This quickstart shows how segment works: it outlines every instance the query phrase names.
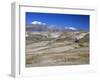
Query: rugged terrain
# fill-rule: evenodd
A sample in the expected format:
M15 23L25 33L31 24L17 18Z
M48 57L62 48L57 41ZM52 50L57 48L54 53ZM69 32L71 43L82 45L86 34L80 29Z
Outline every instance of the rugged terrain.
M56 29L57 30L49 30L46 28L42 29L45 31L32 31L32 29L28 28L30 29L26 29L30 31L26 31L26 65L27 67L44 66L51 66L68 65L76 65L85 64L89 64L89 32L82 31L76 30L78 31L70 30L62 30L60 31ZM47 30L44 30L45 29Z

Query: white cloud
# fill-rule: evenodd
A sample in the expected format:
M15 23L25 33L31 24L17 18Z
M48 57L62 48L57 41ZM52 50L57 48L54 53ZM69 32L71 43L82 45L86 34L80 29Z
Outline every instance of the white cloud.
M78 30L74 27L69 27L69 29L74 30Z
M65 27L65 29L76 30L78 30L74 27Z
M30 23L33 24L37 24L42 25L46 25L46 23L43 23L39 21L34 21Z

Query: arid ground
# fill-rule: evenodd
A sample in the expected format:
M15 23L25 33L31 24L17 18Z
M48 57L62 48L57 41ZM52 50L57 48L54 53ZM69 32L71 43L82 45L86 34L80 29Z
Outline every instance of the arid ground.
M89 64L89 55L90 57L89 52L89 34L88 32L76 31L66 31L62 32L58 31L60 32L26 32L26 67L48 66L52 66L69 65L76 65Z

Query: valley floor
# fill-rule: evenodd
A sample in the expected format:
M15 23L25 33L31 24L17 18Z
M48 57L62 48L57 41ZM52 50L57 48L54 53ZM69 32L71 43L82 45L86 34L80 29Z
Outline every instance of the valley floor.
M37 67L42 66L53 66L68 65L78 65L85 64L89 64L89 47L80 47L78 44L70 42L64 41L66 42L62 41L64 42L53 42L53 44L48 42L51 42L49 41L40 41L42 42L34 43L30 44L26 46L26 67L35 67L39 66Z

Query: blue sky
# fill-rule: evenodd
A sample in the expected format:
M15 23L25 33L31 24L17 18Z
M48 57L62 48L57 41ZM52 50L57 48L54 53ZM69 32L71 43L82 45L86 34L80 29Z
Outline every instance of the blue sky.
M36 21L39 22L44 23L48 25L55 25L59 27L59 26L62 27L73 27L77 29L82 30L89 31L89 27L90 23L89 25L89 19L90 19L89 15L82 15L68 14L55 14L51 13L53 14L49 13L40 13L26 12L26 24L30 24L35 21L36 23Z

